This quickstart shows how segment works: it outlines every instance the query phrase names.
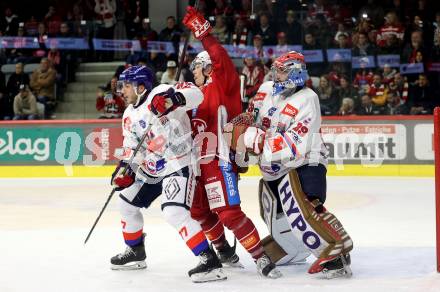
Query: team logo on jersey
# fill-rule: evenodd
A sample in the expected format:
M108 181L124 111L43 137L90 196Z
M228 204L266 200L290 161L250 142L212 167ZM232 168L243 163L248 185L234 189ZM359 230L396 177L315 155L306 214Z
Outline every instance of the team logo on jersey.
M225 198L224 197L224 193L222 185L220 181L216 181L205 185L205 188L209 205L211 210L217 208L226 206Z
M143 120L139 120L139 123L142 128L145 128L146 126L146 122Z
M271 116L273 116L274 112L275 113L277 109L276 107L271 107L268 111L268 115Z
M146 166L148 170L151 174L155 174L156 172L156 162L154 160L150 159L149 159L146 164Z
M267 94L268 93L262 92L257 92L253 100L256 101L263 101L265 98Z
M193 129L198 133L204 132L204 131L207 127L207 126L206 122L201 119L197 118L193 119L192 120Z
M287 104L281 112L281 113L291 117L295 117L298 113L298 109L296 109L296 108L289 104Z
M268 140L271 151L273 153L280 151L286 147L287 146L285 142L283 137L280 135L279 135L274 138Z
M156 167L155 167L157 172L158 172L162 171L165 167L166 162L164 158L161 159L156 162Z

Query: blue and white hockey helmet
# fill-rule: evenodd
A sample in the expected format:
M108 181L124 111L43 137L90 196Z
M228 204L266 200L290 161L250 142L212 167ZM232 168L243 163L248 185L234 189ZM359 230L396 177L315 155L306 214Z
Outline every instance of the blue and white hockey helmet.
M284 54L277 58L273 63L271 69L274 82L273 91L273 95L277 95L289 90L304 86L309 77L307 71L306 66L303 55L295 51L291 51Z
M126 69L120 74L118 82L118 90L122 89L123 85L128 83L132 84L136 89L139 85L143 85L147 91L151 91L153 86L154 76L153 72L148 67L144 66L133 66Z

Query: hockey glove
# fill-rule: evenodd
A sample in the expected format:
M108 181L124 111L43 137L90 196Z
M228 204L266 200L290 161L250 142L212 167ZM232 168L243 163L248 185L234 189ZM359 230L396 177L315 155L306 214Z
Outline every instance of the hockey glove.
M187 9L187 13L184 18L183 20L183 24L189 29L193 32L196 39L201 40L207 36L210 32L212 28L208 20L205 19L203 15L194 8L195 7L188 6Z
M248 127L244 134L244 144L248 151L249 151L255 154L260 154L263 150L265 135L265 131L262 130L256 127Z
M121 160L112 175L111 181L111 185L115 188L116 191L121 191L126 188L130 186L134 183L135 178L135 174L131 168L126 162L122 161ZM125 168L127 168L127 170L124 175L122 174Z
M171 87L165 92L159 93L154 96L151 102L151 111L157 116L161 116L165 115L174 110L178 107L186 104L186 101L183 95L179 92L175 92L175 90Z

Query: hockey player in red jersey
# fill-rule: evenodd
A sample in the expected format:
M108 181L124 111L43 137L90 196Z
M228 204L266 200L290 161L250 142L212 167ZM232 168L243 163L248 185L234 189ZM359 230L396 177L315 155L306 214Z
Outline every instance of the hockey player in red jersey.
M195 195L191 209L191 216L200 222L203 231L219 252L219 256L223 263L238 261L238 257L226 241L223 225L231 230L244 248L250 253L256 263L258 272L265 277L278 278L281 274L265 253L261 244L259 234L253 223L241 210L239 194L237 184L238 180L237 167L227 154L222 153L222 140L221 129L228 121L242 112L240 94L240 84L238 75L234 66L226 51L210 33L211 29L210 23L193 7L188 7L183 22L193 33L196 38L201 41L205 51L198 54L191 66L196 85L200 87L204 95L204 100L192 114L193 131L196 136L194 141L197 154L197 166L199 170Z

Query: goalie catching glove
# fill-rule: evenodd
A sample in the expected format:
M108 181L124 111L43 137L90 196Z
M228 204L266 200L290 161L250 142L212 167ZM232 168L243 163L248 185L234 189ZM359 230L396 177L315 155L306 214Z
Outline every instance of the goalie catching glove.
M253 116L249 113L244 113L239 115L226 124L223 128L223 134L229 146L233 151L237 153L241 153L250 152L256 154L260 154L263 148L264 136L264 131L253 126Z
M153 98L151 102L151 110L156 116L160 116L165 115L174 110L178 107L186 104L185 98L182 93L175 91L171 86L167 91L156 94Z
M112 175L111 180L111 184L115 189L117 191L121 191L126 188L130 186L134 183L135 178L135 174L134 172L128 164L124 161L120 161L118 165ZM126 167L127 169L124 175L124 171Z

